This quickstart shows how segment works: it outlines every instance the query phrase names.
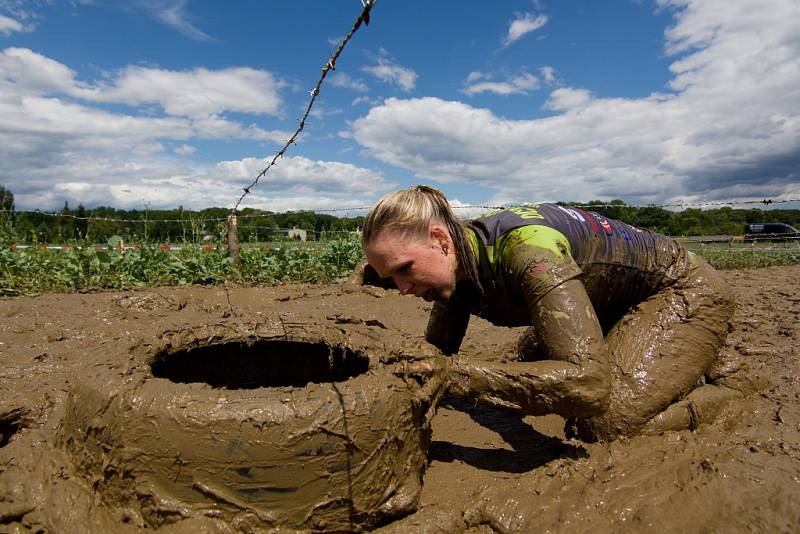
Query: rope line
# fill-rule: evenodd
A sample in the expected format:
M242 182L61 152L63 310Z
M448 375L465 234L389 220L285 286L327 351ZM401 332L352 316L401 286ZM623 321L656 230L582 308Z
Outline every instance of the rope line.
M254 178L243 190L243 192L231 211L231 215L234 215L240 204L250 191L254 187L258 184L259 179L265 175L277 162L284 154L288 147L296 142L296 140L305 127L305 122L310 113L311 109L319 94L321 86L325 79L329 71L335 70L335 63L346 45L363 23L368 26L370 18L370 12L376 1L377 0L362 0L363 9L353 25L352 29L345 37L322 69L322 74L314 87L310 92L310 98L304 113L299 121L298 128L286 142L282 148L275 154L267 166L259 173Z

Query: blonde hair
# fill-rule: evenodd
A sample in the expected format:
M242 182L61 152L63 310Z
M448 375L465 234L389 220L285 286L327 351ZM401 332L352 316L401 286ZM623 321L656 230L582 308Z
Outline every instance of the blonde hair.
M443 223L447 228L451 236L460 266L471 280L479 286L476 262L467 238L464 227L454 214L445 196L437 189L424 185L418 185L385 195L371 208L364 221L361 246L366 247L385 231L394 231L407 238L417 238L426 236L431 222L436 221Z

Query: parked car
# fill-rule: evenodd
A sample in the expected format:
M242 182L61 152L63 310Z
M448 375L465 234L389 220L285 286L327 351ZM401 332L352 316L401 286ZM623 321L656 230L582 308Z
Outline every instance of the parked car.
M767 241L777 241L800 240L800 231L789 225L784 223L756 223L745 225L744 241L751 241L763 240Z

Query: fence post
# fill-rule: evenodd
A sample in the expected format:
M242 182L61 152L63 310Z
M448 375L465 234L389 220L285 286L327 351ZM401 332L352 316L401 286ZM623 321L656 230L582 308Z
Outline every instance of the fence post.
M237 222L237 218L235 214L231 214L228 218L227 225L228 254L231 259L231 265L234 273L238 272L239 249L238 245Z

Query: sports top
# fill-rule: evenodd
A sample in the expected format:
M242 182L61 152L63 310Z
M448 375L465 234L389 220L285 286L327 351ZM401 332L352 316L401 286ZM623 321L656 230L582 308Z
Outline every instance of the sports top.
M463 306L471 312L501 326L521 326L531 324L529 306L555 287L570 279L577 278L581 280L605 330L632 306L665 287L673 284L688 272L690 261L689 253L671 238L583 210L551 204L532 204L492 212L468 223L467 233L476 255L481 288L477 291L459 285L449 303L436 303L450 308Z

